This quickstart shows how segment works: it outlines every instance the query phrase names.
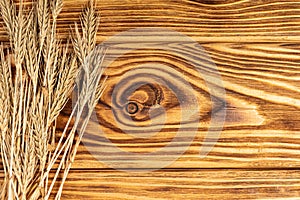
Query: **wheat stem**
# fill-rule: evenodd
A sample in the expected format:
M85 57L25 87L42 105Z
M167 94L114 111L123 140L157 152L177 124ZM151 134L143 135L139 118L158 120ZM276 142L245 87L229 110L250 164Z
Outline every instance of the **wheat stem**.
M85 79L82 87L83 91L74 107L57 143L54 139L58 136L56 122L60 113L66 104L74 86L79 67L86 61L86 57L92 52L96 44L96 36L99 19L92 0L81 16L82 35L76 24L72 42L74 50L68 51L68 43L65 48L57 38L56 27L58 16L62 9L63 0L37 0L36 5L26 14L21 0L18 10L13 2L5 0L0 0L0 9L10 41L10 46L12 50L8 56L4 56L5 50L0 45L0 104L5 105L5 109L0 110L0 148L5 176L0 194L0 198L12 200L17 199L26 199L35 200L39 199L48 200L53 191L54 186L59 175L64 176L55 199L60 199L64 183L74 160L77 149L92 110L98 97L102 94L98 86L102 73L98 68L104 55L92 59L90 67L83 66L84 72L80 76ZM50 172L58 161L58 166L54 178L50 179ZM88 116L84 114L84 109L85 104L89 109ZM86 117L82 126L80 120L82 116ZM80 126L78 138L75 133ZM75 123L71 123L75 117Z

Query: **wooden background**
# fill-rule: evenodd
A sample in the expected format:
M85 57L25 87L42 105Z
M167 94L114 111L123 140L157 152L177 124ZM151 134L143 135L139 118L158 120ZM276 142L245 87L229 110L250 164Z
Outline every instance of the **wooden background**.
M179 124L176 117L180 111L174 95L175 91L170 91L158 85L147 85L138 89L137 93L127 97L130 101L139 102L142 107L156 105L159 98L159 104L166 109L169 116L164 127L160 133L149 139L134 139L122 131L113 116L111 97L112 88L123 79L122 75L144 63L163 63L174 68L188 81L193 85L194 91L202 107L198 132L188 150L176 161L163 169L152 172L129 173L115 170L96 159L92 154L101 155L100 145L91 141L80 148L66 184L62 199L207 199L300 199L300 110L300 1L296 0L142 0L100 0L96 2L101 15L100 29L98 35L99 43L118 33L134 28L147 27L160 27L172 29L191 37L203 47L215 63L221 75L226 91L227 115L224 128L216 145L205 158L199 158L199 149L203 142L214 104L209 97L207 88L203 80L192 72L187 61L166 52L143 50L128 53L108 67L105 72L108 76L107 87L96 109L106 135L115 145L124 150L132 152L150 152L166 145L174 136ZM68 34L70 25L77 21L80 11L87 1L83 0L65 0L65 7L59 19L59 33L63 38ZM145 125L149 122L149 114L139 111L132 116L139 123ZM0 28L0 41L7 41L4 30ZM98 135L99 128L89 129L89 134ZM118 160L118 155L110 155L112 160ZM70 112L67 107L64 112L66 116ZM123 86L130 87L130 80ZM127 112L121 109L117 112ZM86 145L91 145L87 150Z

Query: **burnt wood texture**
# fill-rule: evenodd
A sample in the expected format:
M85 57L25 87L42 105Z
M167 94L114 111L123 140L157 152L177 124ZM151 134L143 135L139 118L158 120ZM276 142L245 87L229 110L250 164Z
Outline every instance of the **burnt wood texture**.
M161 45L174 46L186 55L181 57L174 53L161 49L140 48L120 56L104 70L107 77L105 92L94 110L100 123L91 123L86 132L89 136L79 148L76 159L65 186L62 199L208 199L300 199L300 102L300 1L289 0L145 0L98 0L96 4L101 16L97 41L101 43L114 35L131 29L155 27L164 28L186 35L201 45L209 59L216 66L226 92L225 98L211 97L209 87L205 81L191 65L191 55L197 55L196 46L183 44L174 37L171 42L157 40L158 36L153 36L152 40ZM110 147L101 143L100 131L114 145L123 151L142 155L160 149L173 142L170 154L176 154L179 147L187 146L186 151L173 162L158 171L151 171L130 173L116 170L102 161L117 162L123 157L111 151ZM66 39L72 24L79 21L79 15L86 2L85 0L65 0L64 7L57 26L60 37ZM215 145L205 157L198 156L201 147L206 141L212 115L218 115L219 109L225 109L226 113L222 130ZM183 134L177 141L172 141L183 123L187 134L192 129L197 132L190 142ZM187 119L181 119L182 109L196 110L200 106L198 115ZM62 127L71 111L70 102L61 114L58 126ZM2 26L0 30L0 40L6 44L8 39ZM135 42L140 43L144 38L136 36ZM192 89L186 87L182 80L188 82ZM156 105L160 105L158 111L151 112ZM193 97L197 101L197 105L190 101ZM179 101L180 98L188 100L184 103ZM161 112L165 114L166 118L160 116ZM157 84L158 80L165 84ZM142 80L144 83L136 87ZM205 59L202 66L206 66Z

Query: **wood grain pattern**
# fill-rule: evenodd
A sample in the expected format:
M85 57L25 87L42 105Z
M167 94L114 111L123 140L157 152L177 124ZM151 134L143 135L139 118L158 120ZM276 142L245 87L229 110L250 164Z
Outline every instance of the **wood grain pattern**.
M132 28L143 27L168 27L193 37L198 41L209 42L285 42L290 41L294 42L299 41L299 12L300 6L298 1L288 0L262 0L258 1L244 0L177 0L167 0L163 1L157 0L148 0L144 1L136 0L127 0L123 1L113 0L98 0L97 5L101 13L101 23L99 33L99 41L102 41L108 37L115 34ZM65 6L63 12L60 17L60 23L58 27L63 38L69 33L70 24L77 20L80 12L86 1L82 0L76 1L76 3L72 0L65 0ZM6 39L3 29L0 29L0 40L6 40Z
M129 174L110 171L100 172L94 171L82 173L75 171L70 174L69 179L66 185L63 199L72 199L75 197L72 191L76 188L82 192L76 193L76 198L83 199L111 199L112 195L116 199L197 199L265 199L299 199L299 171L253 171L249 170L241 171L199 171L192 170L186 171L175 170L177 171L167 171L151 173L146 173ZM90 184L82 188L84 181Z
M207 129L207 122L209 118L203 118L198 125L198 133L188 151L169 167L182 168L246 168L299 167L299 158L298 154L299 146L299 96L298 72L300 56L296 54L297 46L291 43L251 43L210 43L202 45L208 52L218 67L225 85L227 106L227 115L224 128L217 143L211 153L204 159L198 157L200 148ZM106 73L109 77L107 83L107 90L97 108L102 127L90 128L88 134L99 135L99 130L103 130L115 145L127 151L139 152L146 151L152 151L167 144L176 132L176 125L179 121L171 117L164 123L173 125L165 126L159 135L148 140L134 139L122 131L114 116L111 106L111 91L117 83L123 79L122 74L126 71L134 69L143 63L155 61L159 63L168 63L181 73L190 83L194 83L194 94L198 96L199 102L206 102L205 107L201 112L205 117L205 109L211 109L211 100L204 93L208 91L200 77L194 76L187 63L174 57L169 53L153 52L137 52L117 61L107 69ZM102 156L110 155L101 153L106 149L102 144L90 140L91 153L82 145L77 156L77 160L74 165L75 168L88 167L94 168L107 167L93 157L90 153ZM180 111L180 107L168 104L168 98L176 97L165 87L163 93L168 95L163 106L169 109L169 116L177 116ZM140 94L146 94L152 91L148 88L140 88ZM148 119L138 123L148 123ZM121 112L125 112L124 108Z
M244 199L261 199L294 200L299 199L300 175L299 170L263 170L259 171L253 170L189 170L187 171L178 169L176 170L168 170L144 173L130 173L107 170L88 170L84 171L80 170L72 170L67 180L62 198L64 200L74 199L103 200L115 199L120 200L145 199L149 200L160 199L210 199L221 200Z
M105 136L116 146L125 151L139 153L152 152L168 144L176 134L180 123L177 116L182 112L175 94L188 98L195 95L202 111L197 116L200 122L186 121L193 128L197 127L197 134L190 145L185 142L185 137L174 143L175 147L189 145L187 151L174 162L161 171L135 174L115 171L100 160L107 157L112 161L121 160L120 156L114 154L104 145L94 140L88 140L80 147L64 191L62 199L281 199L299 199L300 179L299 171L295 169L300 167L300 134L300 96L299 92L300 68L300 2L292 0L163 0L126 0L122 1L112 0L97 0L97 7L102 15L97 39L99 43L120 32L141 27L161 27L180 32L190 37L203 47L216 65L221 75L226 93L226 114L225 125L218 141L210 153L204 158L199 158L199 152L205 138L214 108L225 108L222 99L210 99L209 92L204 80L195 73L188 57L178 57L172 53L156 49L151 50L141 49L125 54L104 70L108 77L106 90L96 109L101 125L92 123L86 133L99 138L99 131L105 132ZM174 85L173 89L150 81L132 93L121 92L117 93L122 101L114 101L113 89L118 83L122 83L123 91L129 90L137 79L149 80L145 74L137 73L135 77L125 77L126 72L134 72L146 63L156 66L160 64L172 69L181 74L183 79L192 85L193 91L186 93L184 88ZM58 26L60 37L65 40L74 21L78 21L79 13L86 1L65 0L65 5ZM137 138L127 133L138 132L136 126L146 126L144 135L155 133L155 124L150 126L150 107L158 104L164 108L168 117L160 117L155 123L164 125L159 133L150 138ZM58 125L62 126L70 112L71 104L68 105L61 117ZM170 85L175 81L156 72L151 74L158 76ZM7 38L1 25L0 30L0 41L7 44ZM143 41L143 37L135 37L137 43ZM171 45L165 41L155 41L164 44ZM152 116L160 116L160 110ZM170 35L169 42L175 40ZM178 42L172 45L181 47ZM117 112L121 117L115 118Z
M300 174L298 170L285 171L275 170L270 171L236 170L202 170L198 171L192 170L185 171L179 170L168 170L166 171L160 171L152 173L139 173L131 174L113 171L87 171L83 172L77 171L72 171L66 184L62 199L93 199L97 200L112 199L147 199L151 200L158 199L214 199L218 200L233 199L279 199L284 200L299 199L300 194L299 192Z

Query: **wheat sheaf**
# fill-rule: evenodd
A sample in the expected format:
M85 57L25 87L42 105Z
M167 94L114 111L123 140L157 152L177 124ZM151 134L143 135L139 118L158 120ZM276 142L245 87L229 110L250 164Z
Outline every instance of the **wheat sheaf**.
M104 50L96 47L96 37L99 21L99 17L93 1L88 2L81 15L79 26L75 23L73 28L70 28L70 38L67 42L58 38L56 27L58 18L63 6L63 0L38 0L29 4L21 2L15 3L9 0L0 0L0 8L2 17L9 39L9 48L0 45L0 134L0 150L4 173L4 179L0 191L0 198L4 200L15 200L60 199L63 191L63 186L75 157L78 146L91 113L83 109L93 110L103 91L104 79L102 75L103 71L100 66L104 56ZM56 123L60 113L63 109L74 91L74 87L78 88L77 100L63 131L57 130ZM97 51L91 56L87 56L93 51ZM80 84L75 84L79 76Z

